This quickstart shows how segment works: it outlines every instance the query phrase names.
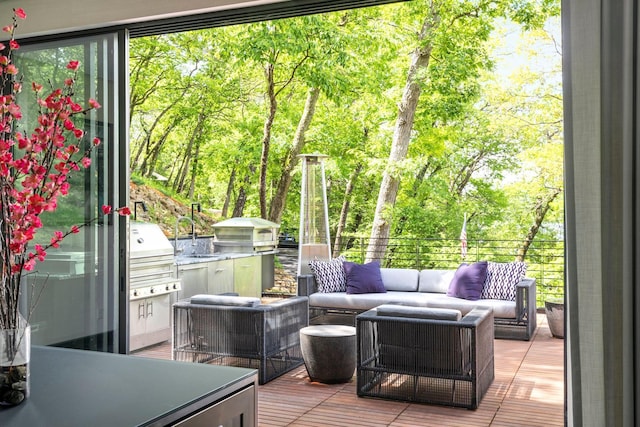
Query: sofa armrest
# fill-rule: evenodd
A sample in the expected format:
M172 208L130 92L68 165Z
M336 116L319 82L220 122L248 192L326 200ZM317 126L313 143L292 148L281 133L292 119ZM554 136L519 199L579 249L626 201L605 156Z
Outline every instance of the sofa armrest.
M263 317L261 327L263 330L265 348L267 352L271 353L299 346L299 330L309 325L309 318L308 297L290 297L271 303L260 306L264 310L262 314Z
M296 296L292 297L284 298L262 305L266 310L283 310L287 307L298 306L303 306L308 309L308 297L304 296Z
M313 274L308 274L304 275L297 276L297 296L309 296L314 293L318 291L317 288L317 284L315 278Z
M535 315L531 315L531 312L535 314L536 306L536 282L535 278L528 278L524 277L516 286L516 317L517 321L521 321L526 317L531 320L535 320Z
M460 321L466 324L472 324L477 326L484 322L489 322L493 326L493 309L489 307L475 307L464 316L462 318Z

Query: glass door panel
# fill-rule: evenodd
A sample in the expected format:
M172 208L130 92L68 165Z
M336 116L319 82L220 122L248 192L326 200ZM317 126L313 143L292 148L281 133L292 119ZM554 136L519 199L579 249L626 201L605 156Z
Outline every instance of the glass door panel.
M117 69L118 33L35 44L23 44L16 53L15 62L23 78L24 91L19 95L19 102L22 107L24 132L32 133L38 114L31 88L32 81L42 84L46 90L63 87L64 80L72 76L66 65L73 60L81 61L76 81L74 100L86 107L90 98L98 100L103 108L73 117L77 126L85 132L84 144L90 144L94 137L99 137L103 143L92 151L91 167L75 172L71 177L69 194L59 198L57 211L41 215L44 226L38 233L36 243L48 244L55 231L67 232L73 225L89 224L81 229L80 233L67 236L59 247L48 249L46 260L36 265L36 271L26 276L28 292L23 295L24 308L36 305L30 316L33 344L117 352L120 340L118 314L120 297L123 272L119 250L127 241L120 236L126 227L126 218L117 216L102 216L101 205L106 204L116 207L126 204L126 194L119 195L119 176L122 172L120 156L120 128L117 111L119 85Z

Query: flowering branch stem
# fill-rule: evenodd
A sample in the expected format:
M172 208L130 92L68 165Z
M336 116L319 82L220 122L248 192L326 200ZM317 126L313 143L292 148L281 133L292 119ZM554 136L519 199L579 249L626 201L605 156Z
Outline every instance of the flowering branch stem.
M19 314L19 299L25 271L32 271L37 263L45 260L47 249L59 247L60 242L70 234L78 233L80 229L95 222L98 217L72 227L66 232L56 231L48 244L32 244L36 234L43 226L40 216L43 212L56 211L58 198L67 195L70 187L69 180L72 173L90 167L92 150L102 142L96 137L86 146L84 130L76 126L76 115L85 115L101 106L97 101L90 99L86 108L73 101L74 87L80 65L78 61L70 61L67 66L72 75L65 80L63 88L55 88L49 81L50 93L43 93L43 86L35 82L31 84L38 112L36 128L30 133L18 131L22 113L16 97L22 90L22 80L13 61L13 54L20 46L14 38L19 19L26 19L26 14L18 7L14 12L12 25L2 28L11 37L7 47L0 42L0 264L0 328L15 328ZM102 206L102 213L106 215L115 212L125 216L131 213L126 206L113 211L109 206Z

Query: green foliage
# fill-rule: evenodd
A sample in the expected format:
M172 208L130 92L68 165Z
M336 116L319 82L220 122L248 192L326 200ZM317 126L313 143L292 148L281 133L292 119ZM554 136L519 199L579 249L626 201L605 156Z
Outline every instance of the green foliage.
M474 238L503 238L521 242L535 223L534 207L553 188L562 188L562 108L558 69L541 72L520 67L507 76L499 70L501 57L496 52L505 26L526 30L525 58L539 58L553 40L549 38L544 25L559 14L559 0L522 0L487 2L451 0L414 1L312 16L131 40L131 138L132 176L136 183L143 182L181 201L199 200L205 208L221 209L227 200L230 214L242 188L247 192L244 216L259 216L258 176L264 120L268 103L264 81L265 65L273 65L275 90L279 92L267 170L267 194L273 194L289 156L309 88L319 88L321 92L310 127L304 136L306 153L317 152L329 155L326 165L331 233L337 229L347 186L358 166L364 167L355 180L344 230L366 236L370 231L382 174L389 154L398 106L406 80L410 54L416 49L432 49L429 65L416 76L421 89L407 157L393 172L401 181L393 212L392 237L421 238L456 238L466 212L469 218L468 233ZM299 225L300 170L294 169L280 228L295 232ZM538 232L539 238L561 238L562 198L555 198ZM191 174L186 175L184 188L178 190L174 183L184 169L195 171L194 196L189 197ZM148 178L153 171L171 178L167 188ZM559 58L543 58L544 62L560 64Z

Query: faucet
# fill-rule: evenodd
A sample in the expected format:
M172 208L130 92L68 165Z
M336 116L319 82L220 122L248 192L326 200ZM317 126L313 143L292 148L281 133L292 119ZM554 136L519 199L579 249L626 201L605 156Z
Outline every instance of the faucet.
M193 232L192 231L192 253L196 251L194 249L196 245L196 236L194 228L195 224L193 220L186 216L178 216L175 223L175 236L174 251L174 255L176 255L184 250L178 248L178 226L181 220L186 220L191 223Z
M137 209L139 205L141 206L142 210L142 211L146 213L148 210L146 205L144 201L135 201L134 204L134 215L133 217L134 221L137 220Z
M192 229L192 233L195 237L195 224L194 211L194 207L197 207L197 212L200 213L201 211L201 207L200 203L192 203L191 206L191 211Z

